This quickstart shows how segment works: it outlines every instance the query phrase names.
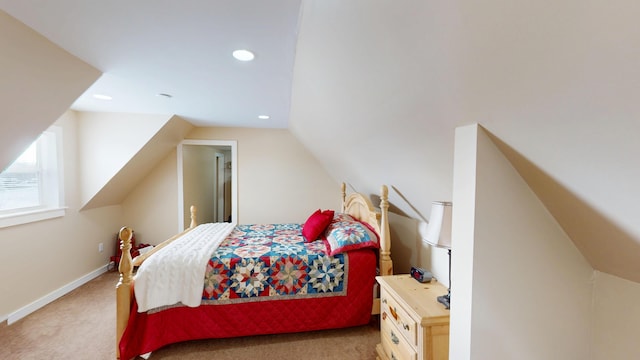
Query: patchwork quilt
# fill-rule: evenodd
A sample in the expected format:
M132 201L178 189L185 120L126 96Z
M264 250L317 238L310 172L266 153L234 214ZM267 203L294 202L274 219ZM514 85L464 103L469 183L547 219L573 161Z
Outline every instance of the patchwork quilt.
M208 262L202 298L203 304L211 305L270 300L283 300L295 298L308 298L330 296L345 296L347 287L348 257L343 254L332 256L326 255L326 245L320 240L305 244L300 224L256 224L252 225L238 225L220 245Z

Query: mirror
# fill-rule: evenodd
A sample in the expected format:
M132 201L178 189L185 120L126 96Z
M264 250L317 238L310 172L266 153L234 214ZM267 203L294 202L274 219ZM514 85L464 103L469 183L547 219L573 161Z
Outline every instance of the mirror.
M194 204L197 208L197 223L222 222L232 222L237 223L237 166L236 141L207 140L184 140L178 147L177 151L178 159L178 184L179 232L190 225L190 206Z

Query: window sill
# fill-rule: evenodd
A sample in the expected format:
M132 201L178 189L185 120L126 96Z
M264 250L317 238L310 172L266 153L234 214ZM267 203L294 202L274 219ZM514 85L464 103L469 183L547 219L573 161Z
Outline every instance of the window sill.
M65 215L66 208L55 208L49 209L36 210L22 213L12 214L0 216L0 228L4 228L12 226L30 223L39 221L61 217Z

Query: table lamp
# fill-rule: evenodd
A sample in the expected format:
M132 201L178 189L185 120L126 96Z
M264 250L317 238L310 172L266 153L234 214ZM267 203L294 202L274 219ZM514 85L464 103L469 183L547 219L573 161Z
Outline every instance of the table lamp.
M447 248L449 259L449 282L448 293L437 298L438 302L442 303L448 310L450 307L451 271L451 235L452 213L452 202L435 201L432 203L431 216L423 241L434 247Z

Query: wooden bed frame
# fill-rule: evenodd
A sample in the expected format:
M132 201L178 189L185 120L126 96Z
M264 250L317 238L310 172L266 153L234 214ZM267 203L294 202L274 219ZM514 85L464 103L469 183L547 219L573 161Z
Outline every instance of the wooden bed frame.
M120 276L119 281L116 286L116 350L117 358L120 359L119 344L120 340L128 323L133 297L133 268L139 266L151 255L192 229L196 227L196 209L193 205L190 209L191 213L191 222L189 228L156 246L150 251L133 259L130 254L133 231L125 226L119 231L122 253L118 269ZM379 269L380 275L393 275L393 266L391 256L391 243L388 219L388 189L386 185L381 186L379 211L377 211L367 197L359 193L352 193L347 197L345 183L341 183L341 196L342 202L341 211L372 226L380 236L379 263ZM373 301L372 314L380 314L380 309L379 297Z

